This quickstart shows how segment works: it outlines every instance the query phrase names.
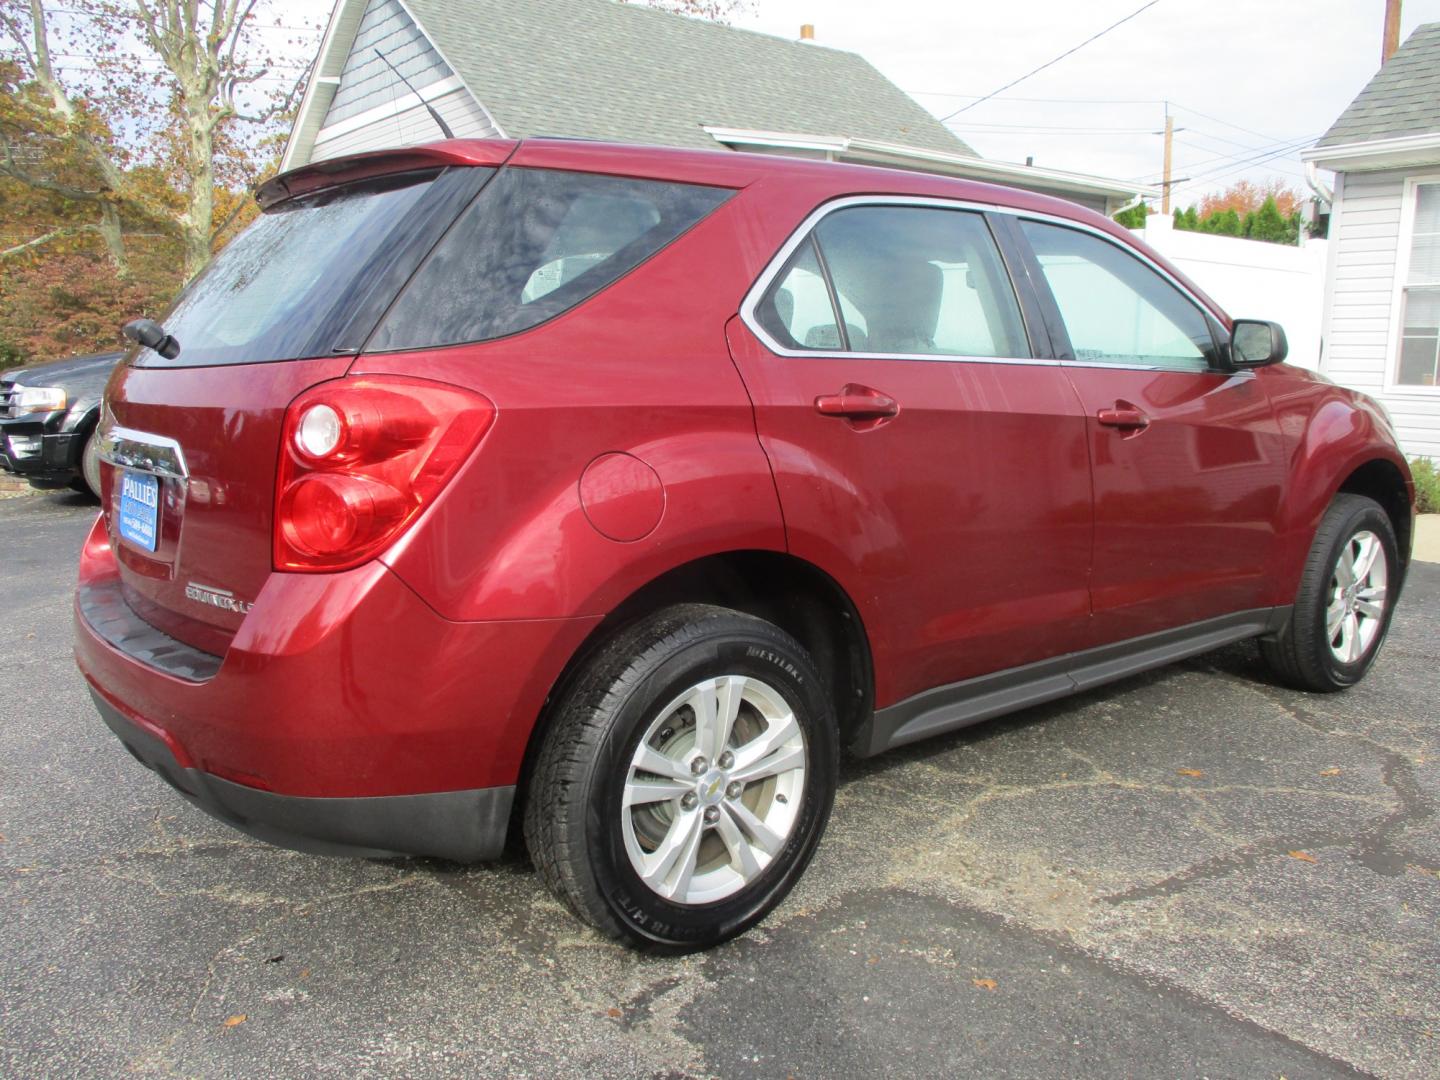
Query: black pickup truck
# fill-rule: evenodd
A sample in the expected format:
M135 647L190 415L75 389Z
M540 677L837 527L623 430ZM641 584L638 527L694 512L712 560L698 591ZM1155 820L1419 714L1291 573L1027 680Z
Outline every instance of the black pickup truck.
M25 478L36 488L69 487L98 496L99 472L94 435L98 420L103 392L111 372L124 354L119 351L47 362L0 373L0 468Z

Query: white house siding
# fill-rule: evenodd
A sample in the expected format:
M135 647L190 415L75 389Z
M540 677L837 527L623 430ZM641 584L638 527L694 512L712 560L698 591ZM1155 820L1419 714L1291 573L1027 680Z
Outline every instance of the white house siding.
M1331 284L1327 302L1321 370L1338 383L1365 392L1381 400L1395 420L1402 447L1411 456L1422 455L1440 459L1440 397L1422 392L1386 389L1393 377L1391 318L1395 315L1396 263L1403 258L1399 231L1407 170L1341 173L1337 177L1328 273Z
M396 102L401 111L394 111L395 106L381 106L369 113L320 130L310 157L313 162L352 153L435 141L444 137L434 120L409 92L400 87ZM483 138L497 136L499 132L485 110L478 105L463 85L429 101L458 138Z
M376 54L378 48L411 85L440 114L457 137L488 137L500 134L487 112L479 105L398 0L369 0L309 159L320 160L356 152L433 141L444 136L416 96Z

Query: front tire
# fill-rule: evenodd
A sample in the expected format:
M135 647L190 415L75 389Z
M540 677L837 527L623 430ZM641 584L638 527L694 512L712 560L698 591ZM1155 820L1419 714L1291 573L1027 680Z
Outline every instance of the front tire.
M99 501L101 494L101 486L98 429L92 429L87 436L81 454L81 473L71 484L72 488L82 494L87 494Z
M532 859L545 882L575 913L603 933L633 945L681 951L710 947L744 932L780 903L804 871L821 837L833 802L838 768L838 732L817 670L803 647L778 627L752 616L704 604L668 607L623 631L591 657L562 694L537 758L527 797L523 830Z
M1261 639L1261 651L1269 666L1282 680L1299 689L1315 692L1336 692L1357 684L1374 663L1388 630L1401 577L1398 545L1391 520L1378 503L1362 495L1339 494L1323 516L1307 559L1289 622L1273 639Z

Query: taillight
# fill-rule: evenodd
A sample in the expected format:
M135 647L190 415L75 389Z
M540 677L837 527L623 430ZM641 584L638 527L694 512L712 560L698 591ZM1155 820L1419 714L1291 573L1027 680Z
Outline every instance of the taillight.
M361 564L393 542L434 499L473 450L495 419L495 405L479 394L442 384L399 376L363 376L321 384L303 393L290 405L284 423L277 484L273 563L278 571L337 571Z

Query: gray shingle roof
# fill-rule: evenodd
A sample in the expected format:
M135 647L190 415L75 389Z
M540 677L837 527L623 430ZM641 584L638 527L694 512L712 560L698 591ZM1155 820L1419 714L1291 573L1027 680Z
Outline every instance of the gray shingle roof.
M1440 22L1420 25L1365 87L1316 145L1320 147L1368 142L1384 139L1440 132Z
M974 154L973 150L858 55L608 0L407 0L416 19L508 136L560 135L714 149L717 144L702 125L870 139L948 153Z

